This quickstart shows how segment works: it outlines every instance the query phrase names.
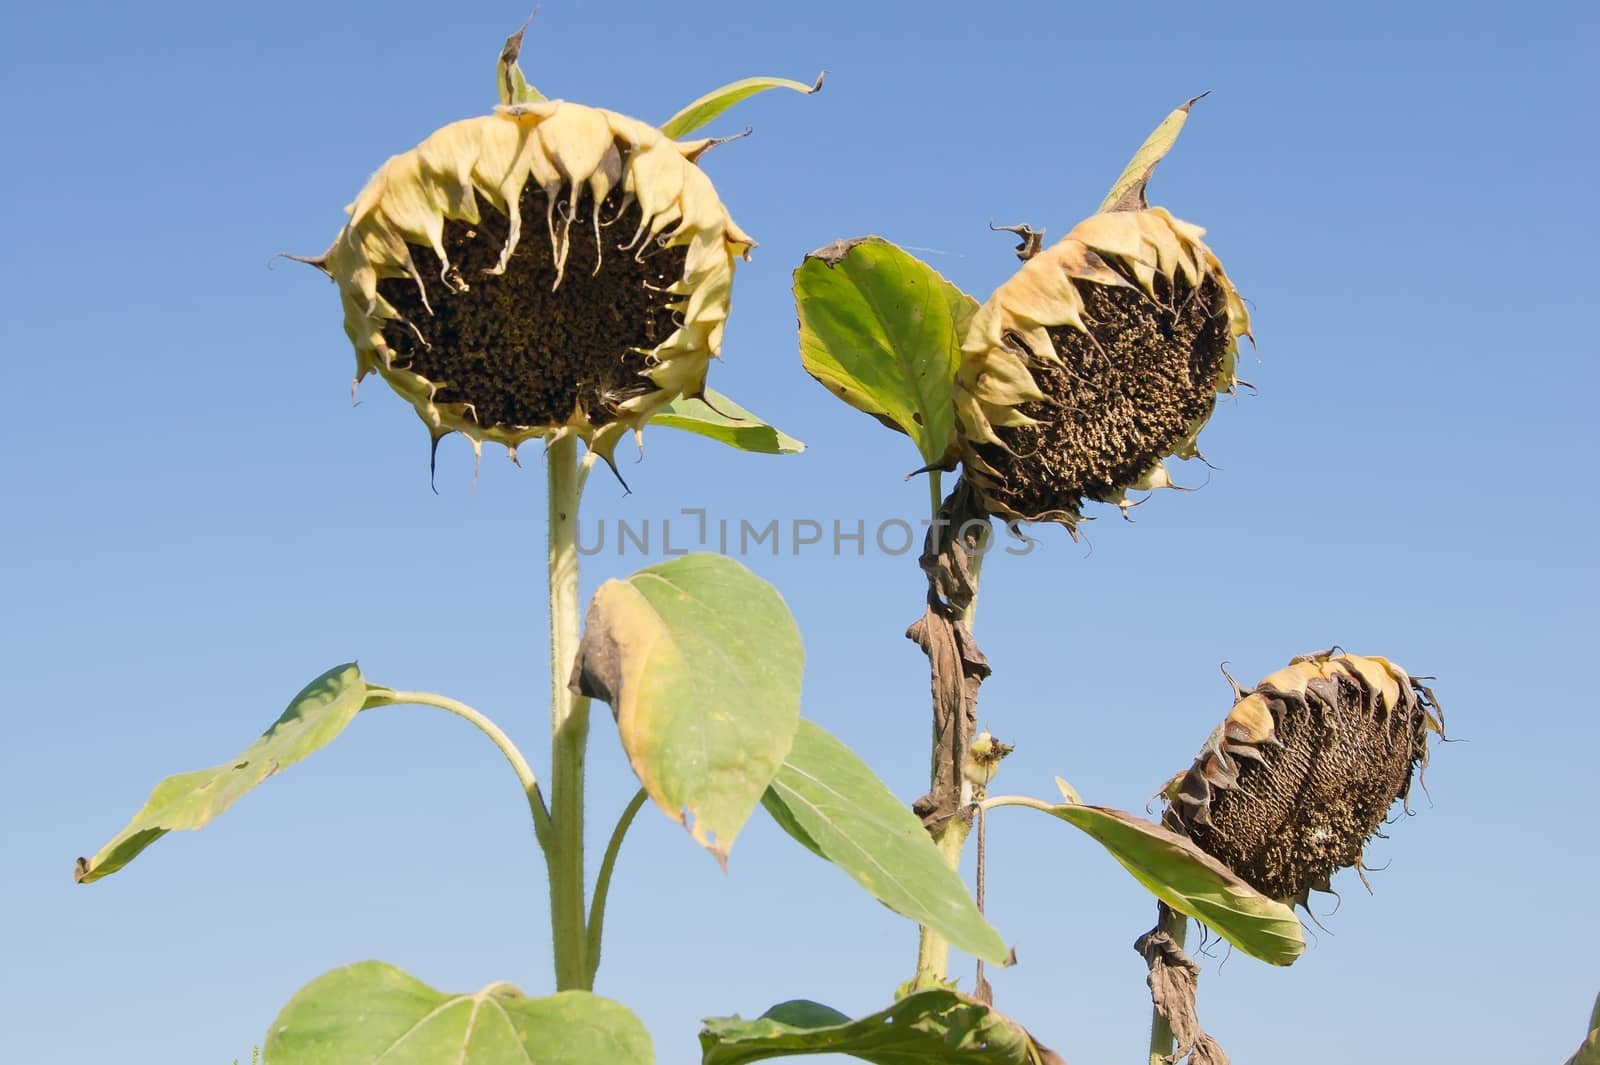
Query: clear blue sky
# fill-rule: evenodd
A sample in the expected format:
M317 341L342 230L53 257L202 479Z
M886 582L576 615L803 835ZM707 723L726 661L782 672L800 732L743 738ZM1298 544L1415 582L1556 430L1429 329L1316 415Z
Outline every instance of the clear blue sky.
M1091 208L1146 131L1181 99L1209 89L1151 197L1201 225L1253 308L1261 355L1243 368L1260 391L1223 404L1201 442L1217 470L1181 470L1201 491L1152 499L1129 525L1108 512L1087 528L1092 551L1050 528L1031 558L998 560L986 571L978 632L997 672L982 694L984 723L1019 747L1001 778L1007 789L1048 796L1059 773L1091 800L1134 809L1193 753L1229 703L1220 661L1248 680L1332 642L1433 675L1458 743L1438 750L1417 813L1372 847L1374 897L1345 873L1342 907L1287 972L1219 951L1202 981L1202 1018L1238 1062L1558 1062L1573 1048L1596 990L1594 771L1595 524L1593 271L1597 16L1579 5L1260 5L545 4L523 62L546 92L660 121L703 90L745 74L831 75L821 95L761 97L716 129L756 134L707 158L726 203L762 245L740 278L715 385L811 444L798 458L744 457L658 429L626 495L599 476L584 503L588 522L668 518L684 505L733 519L916 520L927 505L911 445L832 399L799 368L788 274L809 248L870 231L916 248L956 283L982 297L1014 269L1009 240L985 226L1026 220L1058 236ZM449 990L509 979L533 994L549 989L543 875L513 782L495 751L463 723L416 708L364 714L335 745L250 796L203 833L170 836L110 881L75 888L70 866L120 827L161 775L221 762L256 735L310 676L355 656L375 682L449 692L494 714L544 763L541 475L488 454L475 486L466 444L446 444L434 495L421 424L377 383L349 404L351 362L332 286L272 252L320 252L371 170L442 123L492 106L492 59L523 8L389 3L17 7L0 38L3 344L10 460L3 517L5 705L0 1060L18 1065L222 1065L247 1052L294 989L333 965L381 957ZM646 812L624 851L598 987L642 1015L665 1065L694 1061L697 1019L809 996L856 1014L883 1006L914 963L915 931L759 819L739 838L727 876L674 825ZM1132 940L1151 923L1152 901L1086 840L1023 810L992 822L991 916L1023 961L993 978L999 1004L1078 1065L1136 1060L1149 1006ZM922 792L927 756L926 664L901 635L922 595L914 559L808 551L746 561L784 592L807 637L806 713L853 744L907 800ZM591 821L601 833L633 789L606 719L596 719ZM585 591L644 562L611 555L586 562Z

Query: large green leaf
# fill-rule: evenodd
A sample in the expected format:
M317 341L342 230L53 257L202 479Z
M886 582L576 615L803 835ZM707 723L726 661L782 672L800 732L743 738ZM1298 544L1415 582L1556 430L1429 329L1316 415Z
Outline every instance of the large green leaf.
M576 690L611 704L631 765L652 799L724 863L735 837L773 779L790 748L797 727L804 654L798 629L778 592L733 559L717 554L692 554L649 567L625 579L603 583L589 607L573 679Z
M1123 811L1073 802L1057 805L1031 802L1027 804L1077 827L1095 839L1144 886L1173 909L1202 922L1249 955L1277 965L1290 965L1305 949L1302 926L1289 906L1261 894L1213 857L1200 850L1190 839ZM1065 796L1074 797L1069 788L1058 780Z
M1100 206L1099 211L1138 210L1146 206L1145 189L1154 170L1174 145L1186 121L1192 105L1207 94L1203 93L1173 110L1156 128L1141 145L1116 181Z
M807 372L848 403L912 437L926 463L939 462L950 446L954 423L952 391L962 339L979 303L915 257L878 236L834 243L809 255L794 274L794 290L799 318L802 362Z
M980 913L957 873L948 867L919 818L893 794L851 750L816 724L802 719L786 760L762 799L763 806L792 837L837 866L889 908L937 931L958 948L995 964L1006 964L1009 954L1006 944Z
M705 398L681 397L663 407L651 420L650 424L683 430L707 437L742 451L769 454L793 454L804 450L805 445L763 421L727 397L707 388Z
M981 1003L953 991L939 989L910 994L887 1009L854 1021L838 1011L814 1002L798 1000L776 1005L760 1018L749 1022L737 1017L707 1019L701 1031L702 1065L742 1065L772 1057L802 1054L842 1053L881 1065L960 1063L967 1065L1065 1065L1060 1057L1034 1040L1020 1025Z
M682 109L660 127L662 133L675 140L706 125L731 107L751 96L776 88L786 88L806 94L818 92L823 85L823 75L819 74L815 82L810 85L790 79L771 77L755 77L743 79L727 84L697 99Z
M144 806L125 827L91 859L78 859L75 875L79 882L92 882L120 870L151 844L171 830L200 829L264 780L333 741L364 706L368 689L356 664L336 666L306 686L271 727L237 757L217 767L170 776L159 783Z
M390 964L370 961L335 969L313 980L293 996L273 1022L264 1047L264 1059L272 1065L543 1065L651 1065L654 1051L646 1028L624 1005L581 991L569 991L543 998L529 998L507 983L495 983L469 995L439 992Z

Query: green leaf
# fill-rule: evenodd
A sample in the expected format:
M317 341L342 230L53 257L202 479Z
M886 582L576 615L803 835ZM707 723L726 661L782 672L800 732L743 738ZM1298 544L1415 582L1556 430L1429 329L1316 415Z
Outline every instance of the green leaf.
M938 989L909 994L887 1009L855 1021L831 1008L802 999L774 1006L761 1018L747 1022L737 1017L707 1019L701 1031L702 1065L742 1065L772 1057L802 1054L843 1053L881 1065L956 1062L966 1065L1065 1065L1058 1055L1036 1042L1022 1027L984 1004L953 991Z
M1123 210L1139 210L1146 207L1145 189L1156 166L1168 153L1175 143L1187 119L1191 106L1209 93L1202 93L1175 109L1164 119L1141 145L1111 188L1099 208L1100 212Z
M752 77L729 83L695 100L666 121L660 128L664 135L675 140L704 126L733 106L754 95L776 88L786 88L805 94L813 94L822 88L824 75L820 73L812 85L793 80L773 77Z
M123 829L91 859L78 859L75 877L81 883L91 882L116 872L168 831L200 829L264 780L333 741L363 707L368 689L355 663L336 666L306 686L271 727L237 757L217 767L167 777L156 786L146 804Z
M779 769L793 741L798 720L804 656L799 630L778 592L734 560L718 554L692 554L649 567L624 580L611 580L600 586L589 608L573 676L575 690L608 703L615 713L623 745L634 770L652 799L724 864L734 839Z
M527 81L517 62L525 32L533 17L531 14L528 21L517 32L506 39L497 63L497 89L500 105L508 105L539 102L547 98Z
M953 385L962 339L979 303L918 259L882 238L868 237L835 243L808 255L793 277L799 321L802 362L808 372L842 400L913 438L926 464L938 463L950 445L954 428Z
M439 992L390 964L368 961L336 969L313 980L293 996L273 1021L264 1050L265 1060L275 1065L462 1065L649 1065L654 1060L652 1044L644 1026L625 1006L583 991L569 991L543 998L529 998L507 983L494 983L471 995Z
M1590 1020L1590 1027L1585 1040L1574 1055L1569 1059L1566 1065L1600 1065L1600 997L1597 997Z
M681 397L666 405L652 418L650 423L695 433L743 451L767 454L794 454L804 450L805 444L773 427L727 397L707 388L704 399Z
M1120 810L1069 802L1062 805L1039 804L1035 807L1077 827L1096 840L1143 885L1171 908L1202 922L1249 955L1276 965L1290 965L1305 949L1302 927L1291 908L1262 894L1184 836Z
M816 724L802 719L787 758L762 799L763 806L786 832L823 858L835 864L891 910L936 930L959 949L996 964L1007 964L1010 955L1004 941L979 912L958 874L947 866L918 817L896 797L851 750Z

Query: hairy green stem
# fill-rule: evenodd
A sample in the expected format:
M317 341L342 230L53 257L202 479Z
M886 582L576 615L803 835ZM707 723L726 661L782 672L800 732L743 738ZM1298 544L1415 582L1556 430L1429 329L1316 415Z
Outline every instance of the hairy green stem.
M584 861L584 782L589 700L574 693L569 686L579 640L578 560L576 541L578 510L585 470L579 467L576 440L570 437L547 444L548 502L547 525L550 632L552 755L551 780L551 846L547 849L554 962L557 990L588 990L592 985L585 906Z
M1148 1059L1149 1065L1169 1065L1175 1050L1175 1037L1167 1017L1153 1005ZM1163 904L1158 904L1158 928L1168 934L1174 946L1181 950L1185 942L1188 920L1186 916Z
M945 986L948 974L950 947L948 940L928 926L919 926L917 970L911 990L926 990ZM950 868L959 872L962 854L971 829L970 823L958 815L950 818L934 837L936 848ZM970 786L964 782L962 788L963 808L970 799Z
M589 983L591 989L600 963L604 918L609 888L623 840L634 819L648 798L647 792L641 787L623 810L614 828L603 857L590 907L588 921L588 949Z
M385 705L408 704L429 706L444 710L468 721L486 735L504 755L516 774L528 801L537 839L541 849L548 856L552 831L550 817L534 773L525 757L510 739L487 715L460 701L436 693L370 688L365 709Z

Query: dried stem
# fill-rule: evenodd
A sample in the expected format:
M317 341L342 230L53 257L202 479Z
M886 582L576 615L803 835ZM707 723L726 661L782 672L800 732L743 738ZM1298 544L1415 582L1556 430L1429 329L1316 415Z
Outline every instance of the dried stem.
M1185 916L1159 903L1157 926L1134 942L1135 950L1146 960L1153 1010L1152 1028L1147 1065L1170 1065L1185 1057L1190 1065L1229 1065L1228 1056L1212 1037L1201 1028L1196 1008L1199 967L1182 950L1188 921Z
M913 805L951 869L957 869L971 825L962 812L971 801L971 791L962 771L977 721L976 702L978 687L991 671L968 625L977 595L977 570L990 533L988 516L975 490L962 478L938 508L919 561L929 583L924 614L906 633L929 657L933 719L930 791ZM911 986L918 989L944 985L948 970L949 943L928 927L920 929L917 972Z

